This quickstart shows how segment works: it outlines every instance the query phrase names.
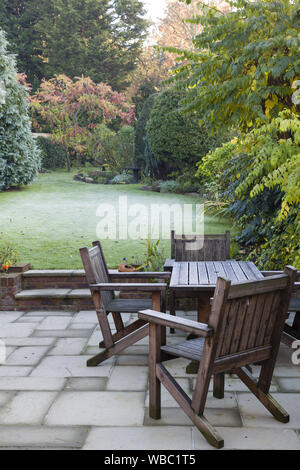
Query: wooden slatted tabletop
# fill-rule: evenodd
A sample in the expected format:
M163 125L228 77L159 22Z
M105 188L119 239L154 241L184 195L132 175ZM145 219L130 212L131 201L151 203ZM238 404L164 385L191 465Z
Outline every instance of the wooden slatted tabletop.
M173 262L171 279L170 282L170 288L172 289L188 291L212 291L215 289L218 277L223 277L231 280L232 283L255 280L264 279L263 275L258 269L253 262L230 260L225 261L179 262Z

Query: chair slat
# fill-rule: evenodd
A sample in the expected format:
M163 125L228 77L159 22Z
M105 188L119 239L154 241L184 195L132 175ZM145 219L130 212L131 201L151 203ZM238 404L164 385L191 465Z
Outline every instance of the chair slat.
M260 346L264 344L265 334L266 331L269 323L270 317L272 315L273 311L272 307L274 299L275 294L276 293L272 292L271 293L265 294L265 298L264 307L261 316L260 323L258 328L258 332L255 344L255 346ZM276 315L276 311L275 310L274 315Z

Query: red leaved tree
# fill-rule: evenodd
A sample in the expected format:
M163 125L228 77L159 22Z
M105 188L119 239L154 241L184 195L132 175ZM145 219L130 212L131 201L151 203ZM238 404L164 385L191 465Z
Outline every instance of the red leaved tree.
M43 80L39 90L31 98L31 106L38 119L34 119L33 125L39 130L44 122L51 130L52 140L65 148L67 155L67 169L70 170L72 155L84 155L93 130L100 123L107 125L116 119L122 124L131 124L135 119L134 107L125 95L114 91L109 85L102 83L95 83L88 77L81 77L73 80L64 75L58 75L48 81Z

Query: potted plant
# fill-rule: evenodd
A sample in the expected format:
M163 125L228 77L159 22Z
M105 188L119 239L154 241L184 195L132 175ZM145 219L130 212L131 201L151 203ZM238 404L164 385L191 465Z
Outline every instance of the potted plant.
M2 241L0 243L0 274L22 273L28 270L30 266L29 263L18 263L18 253L16 249L9 243Z
M16 264L17 260L18 253L17 252L13 247L13 246L7 243L2 242L0 245L0 272L5 273L7 274L12 266Z
M161 240L152 240L149 236L145 243L146 245L146 250L145 259L141 262L132 255L130 262L126 257L121 261L123 261L119 266L119 272L152 271L163 271L163 267L165 260L164 255L159 246Z

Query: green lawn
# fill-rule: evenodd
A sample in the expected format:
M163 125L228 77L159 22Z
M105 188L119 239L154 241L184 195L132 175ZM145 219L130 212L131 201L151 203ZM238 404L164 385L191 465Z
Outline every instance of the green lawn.
M78 182L73 180L73 173L68 173L64 171L58 171L41 175L32 185L20 189L0 193L0 231L1 239L11 242L19 252L20 261L24 262L29 261L34 269L82 269L78 248L88 245L97 238L96 227L101 218L96 216L97 207L101 204L108 203L117 206L120 196L128 196L129 204L136 203L147 205L163 203L172 204L178 203L183 204L199 202L199 199L178 195L140 191L138 186L132 185L95 185ZM145 251L145 245L143 241L129 239L120 241L104 240L103 245L109 267L114 268L122 261L123 257L142 256ZM221 233L230 227L226 221L206 216L205 221L205 233ZM166 257L170 257L170 240L162 240L162 244Z

